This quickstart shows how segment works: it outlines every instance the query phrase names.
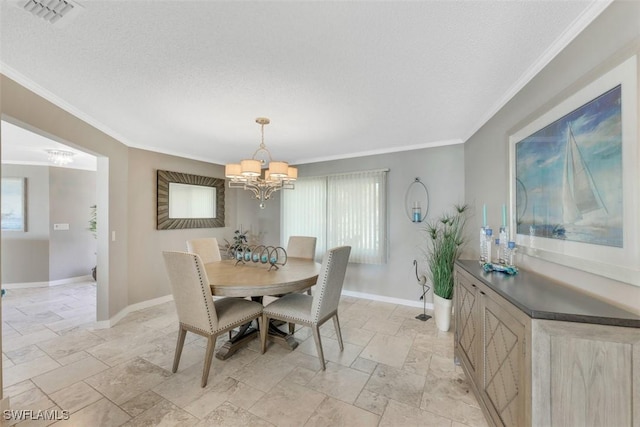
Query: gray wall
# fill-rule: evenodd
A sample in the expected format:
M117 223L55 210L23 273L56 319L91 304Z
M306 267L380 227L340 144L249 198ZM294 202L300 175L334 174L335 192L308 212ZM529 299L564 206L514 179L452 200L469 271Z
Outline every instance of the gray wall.
M96 173L91 171L54 167L50 167L50 195L49 199L50 207L49 227L50 231L50 257L49 280L56 280L87 275L91 274L91 270L96 264L97 241L89 230L90 205L96 205ZM69 224L69 230L53 230L53 224Z
M285 246L286 242L280 242L280 202L281 192L272 193L271 199L267 201L264 209L259 209L259 201L253 198L252 192L238 189L233 189L229 192L234 195L238 207L237 222L237 228L248 232L247 236L251 244L262 244L276 246Z
M16 165L2 165L2 177L27 177L27 231L2 231L1 235L2 243L1 255L2 273L2 283L44 282L49 280L49 172L47 167Z
M378 169L389 169L388 180L388 262L382 265L350 264L345 281L344 289L351 291L418 302L421 294L421 288L416 281L413 260L418 260L420 274L424 274L426 267L425 261L426 235L423 230L425 223L417 224L410 221L406 214L405 195L409 186L418 176L429 190L430 203L428 215L430 219L437 217L446 211L450 211L455 203L464 203L464 147L460 145L448 146L340 160L298 165L299 177ZM245 206L241 215L245 228L250 228L256 234L264 233L268 239L275 239L273 233L279 220L280 212L279 204L271 203L261 212L256 201L247 199L238 206ZM427 300L431 301L431 293Z
M466 173L465 190L467 202L478 205L487 204L489 224L500 224L500 206L508 201L508 136L542 114L579 89L634 54L640 54L640 2L615 1L564 50L487 123L465 143L465 169ZM640 288L524 255L520 260L522 267L536 271L636 312L640 313ZM478 236L473 232L473 249L478 248ZM477 230L481 223L477 218L471 229ZM479 255L476 249L474 256Z
M140 302L170 294L170 288L162 257L162 251L168 250L177 251L186 251L186 241L193 238L214 237L223 245L225 238L229 239L236 223L236 210L233 194L228 194L229 188L225 189L225 228L217 228L177 230L156 230L156 173L158 169L219 178L224 178L224 166L216 165L138 149L129 149L129 209L128 214L129 234L122 237L128 240L127 246L130 260L128 275L128 298L129 304Z
M2 232L2 282L14 284L19 283L45 282L88 275L96 262L96 241L88 230L89 206L95 203L96 195L95 172L54 167L41 166L11 165L7 164L2 166L2 176L27 177L27 232ZM54 223L69 223L69 230L56 232L53 228Z

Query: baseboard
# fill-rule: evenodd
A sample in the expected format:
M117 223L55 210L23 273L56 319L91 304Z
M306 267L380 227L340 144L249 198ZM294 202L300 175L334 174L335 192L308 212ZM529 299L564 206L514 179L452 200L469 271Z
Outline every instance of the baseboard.
M4 427L5 426L9 426L10 424L10 420L6 420L5 417L5 411L9 411L10 409L10 400L9 396L7 396L0 400L0 426Z
M10 406L10 400L9 395L1 400L0 401L0 412L4 412L5 410L9 410Z
M20 289L42 287L47 287L65 285L69 284L82 282L93 281L92 275L86 275L84 276L80 276L62 279L51 281L35 282L17 283L6 283L2 284L2 288L7 289Z
M401 305L414 307L423 308L423 303L419 301L415 301L396 298L378 295L345 290L343 290L342 295L354 297L362 299L384 302ZM426 303L425 308L429 310L433 310L433 303Z
M164 296L153 299L130 305L126 307L119 312L108 320L101 321L97 321L95 327L98 329L105 329L114 326L127 315L133 312L158 305L174 300L172 294Z

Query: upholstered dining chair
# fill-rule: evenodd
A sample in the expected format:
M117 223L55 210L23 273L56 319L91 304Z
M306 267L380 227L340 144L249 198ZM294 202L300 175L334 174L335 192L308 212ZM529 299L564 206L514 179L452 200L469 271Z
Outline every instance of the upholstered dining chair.
M201 259L198 254L179 252L163 252L164 259L171 286L179 322L179 332L172 370L173 374L177 371L187 331L206 337L208 341L205 357L201 386L206 387L216 340L219 335L235 327L249 322L256 318L260 324L263 305L259 303L239 298L224 298L214 301L211 292L209 281ZM266 334L266 328L260 328L261 334Z
M208 264L208 263L221 261L221 256L219 248L217 238L200 238L198 239L187 240L187 251L190 253L194 253L199 255L203 263Z
M286 250L288 257L292 257L310 259L314 259L315 255L317 237L301 236L290 236L288 242Z
M286 250L287 254L287 257L291 257L309 259L314 259L315 255L317 238L309 236L290 236L288 241ZM295 332L295 323L289 323L289 333L292 334ZM310 287L306 291L307 295L312 295L312 291Z
M341 352L344 348L338 318L338 306L351 248L347 246L332 248L324 255L321 269L313 296L299 293L287 294L265 306L263 310L262 324L267 326L270 319L276 319L291 323L300 324L311 327L322 369L326 369L319 328L323 324L332 317ZM266 350L267 334L261 334L261 348L263 354Z

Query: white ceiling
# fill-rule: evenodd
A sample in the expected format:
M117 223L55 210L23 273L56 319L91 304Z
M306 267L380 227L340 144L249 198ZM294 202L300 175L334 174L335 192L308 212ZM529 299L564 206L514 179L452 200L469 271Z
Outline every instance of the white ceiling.
M1 147L1 157L3 163L35 165L50 166L57 166L48 161L48 154L47 150L57 150L70 152L74 153L72 162L64 167L85 170L96 171L97 167L97 161L96 157L84 152L60 143L38 133L30 131L24 128L2 120L1 132L0 134L2 142Z
M0 4L0 64L2 72L128 145L222 164L251 156L259 143L259 127L253 120L260 115L272 118L265 130L265 143L276 159L300 163L464 142L609 4L610 0L404 1L83 1L83 12L60 28L24 12L9 0Z

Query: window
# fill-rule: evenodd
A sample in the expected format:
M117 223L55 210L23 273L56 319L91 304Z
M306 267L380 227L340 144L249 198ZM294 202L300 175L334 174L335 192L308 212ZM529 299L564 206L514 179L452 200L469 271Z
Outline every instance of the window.
M387 171L379 170L332 175L321 177L299 178L296 182L294 191L284 193L282 199L282 241L286 242L291 235L317 236L316 256L320 257L329 248L345 245L352 246L350 262L359 263L381 264L386 261L386 183Z

